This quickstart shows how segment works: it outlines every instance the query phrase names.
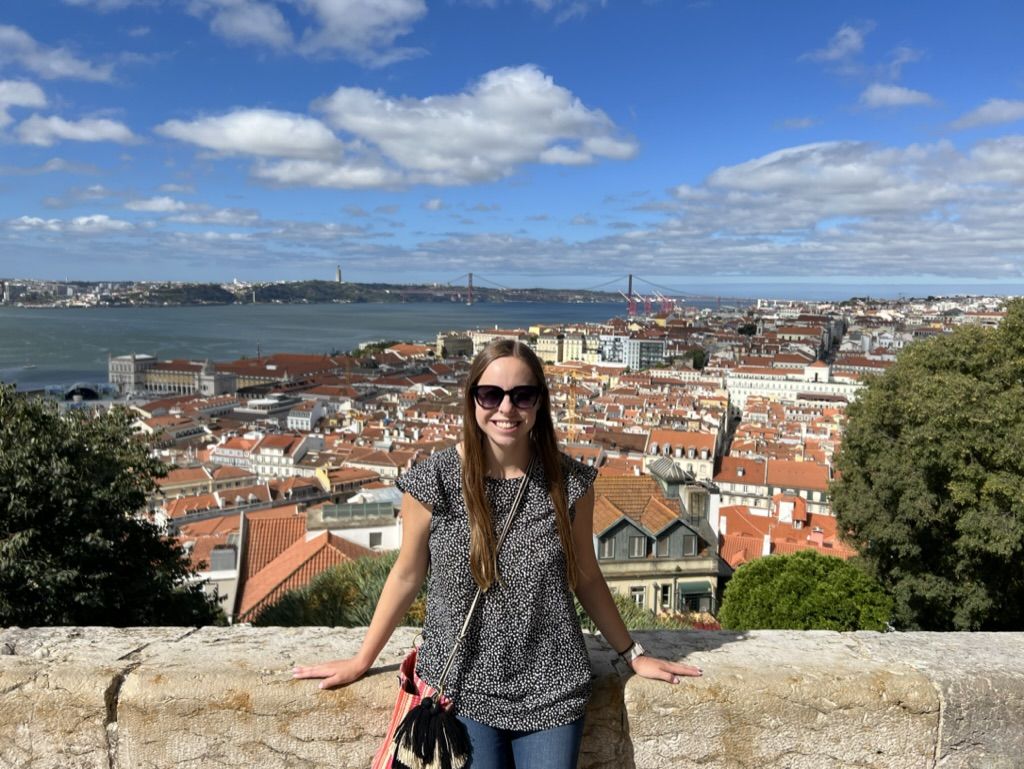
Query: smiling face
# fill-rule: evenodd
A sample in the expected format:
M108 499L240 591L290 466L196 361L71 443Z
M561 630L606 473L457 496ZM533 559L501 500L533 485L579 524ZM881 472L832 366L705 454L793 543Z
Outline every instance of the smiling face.
M530 432L536 421L537 405L525 409L514 406L507 394L496 408L486 409L474 402L476 422L494 453L502 455L526 448ZM507 390L526 385L538 385L528 365L522 359L512 356L496 358L487 367L476 384L482 386L491 385Z

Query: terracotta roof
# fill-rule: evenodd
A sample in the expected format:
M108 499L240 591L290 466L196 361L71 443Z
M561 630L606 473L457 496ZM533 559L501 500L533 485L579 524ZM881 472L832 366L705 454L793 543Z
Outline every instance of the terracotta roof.
M597 534L605 531L617 521L625 514L618 508L606 496L599 496L595 499L593 519L593 532Z
M642 471L643 463L642 456L632 456L607 457L602 465L600 469L600 474L605 477L624 476L635 477Z
M773 501L773 511L776 515L764 516L751 514L746 505L736 505L720 508L720 517L726 521L726 534L721 536L721 553L723 558L734 567L747 560L762 556L765 536L770 536L772 554L788 554L806 549L814 549L823 554L846 558L856 555L855 550L838 540L835 517L805 513L806 523L799 529L792 524L780 522L777 517L777 502L784 495L776 495Z
M210 493L201 494L166 500L162 506L168 518L172 519L181 517L191 513L219 509L219 505L215 495Z
M255 474L247 470L227 465L214 467L211 472L215 480L220 480L254 478Z
M240 437L232 437L227 440L216 449L232 449L244 451L250 451L259 441L255 439L248 439Z
M627 517L651 534L656 534L678 518L680 510L677 500L667 500L663 495L657 482L649 476L599 476L595 482L595 500L594 533L598 534L603 532L623 515Z
M310 539L300 538L245 582L239 610L239 620L244 621L252 619L260 609L270 605L286 592L306 585L321 572L346 560L375 555L373 551L325 531Z
M697 450L707 449L710 453L714 452L716 436L710 433L663 429L654 429L650 431L649 447L657 442L659 450L663 450L666 444L674 448L688 449L692 447Z
M299 512L297 504L268 509L246 513L247 531L242 572L245 577L256 574L306 533L306 515Z
M827 466L811 462L772 459L768 461L767 474L767 484L785 488L827 491L829 483L829 471Z
M271 501L272 496L266 483L228 489L223 489L215 493L222 500L226 506L235 506L237 499L241 498L241 504L247 504L251 501L257 501L266 503ZM249 500L250 496L255 497L255 500Z
M162 486L206 482L211 478L205 467L184 467L174 468L167 473L164 477L158 480L158 485Z
M193 568L209 569L212 550L219 545L224 545L228 544L229 535L239 530L239 514L216 517L190 524L183 525L179 532L178 541L182 543L193 542L190 558Z
M281 449L287 451L291 449L293 445L302 440L302 436L291 434L281 434L277 435L267 435L258 443L258 449L261 450L266 448L277 449Z
M764 485L766 466L764 461L755 459L742 458L734 456L726 456L722 458L719 472L715 474L714 479L715 483L735 483L757 485ZM742 469L743 474L739 475Z

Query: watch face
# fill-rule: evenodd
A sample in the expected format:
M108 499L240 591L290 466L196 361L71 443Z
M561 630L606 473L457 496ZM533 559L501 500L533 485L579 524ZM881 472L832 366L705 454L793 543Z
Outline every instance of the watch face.
M644 655L646 651L642 645L636 641L630 650L629 655L629 661L631 662L640 656Z

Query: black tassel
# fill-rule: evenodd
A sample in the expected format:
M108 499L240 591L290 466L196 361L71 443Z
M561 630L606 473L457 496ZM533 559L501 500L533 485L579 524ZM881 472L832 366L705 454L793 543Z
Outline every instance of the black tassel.
M447 709L443 708L433 697L423 698L420 704L412 708L397 728L394 736L393 769L462 769L468 761L470 752L469 735L464 725Z

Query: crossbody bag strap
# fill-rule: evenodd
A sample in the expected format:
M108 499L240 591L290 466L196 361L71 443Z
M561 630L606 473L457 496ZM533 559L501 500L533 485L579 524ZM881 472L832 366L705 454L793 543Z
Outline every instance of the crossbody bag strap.
M447 678L457 652L461 645L468 631L469 626L476 609L483 590L478 586L463 623L460 632L446 661L441 673L438 684L438 698L443 697ZM499 552L514 519L520 508L527 484L536 463L536 457L534 456L520 482L510 511L504 523L496 543L495 554Z

